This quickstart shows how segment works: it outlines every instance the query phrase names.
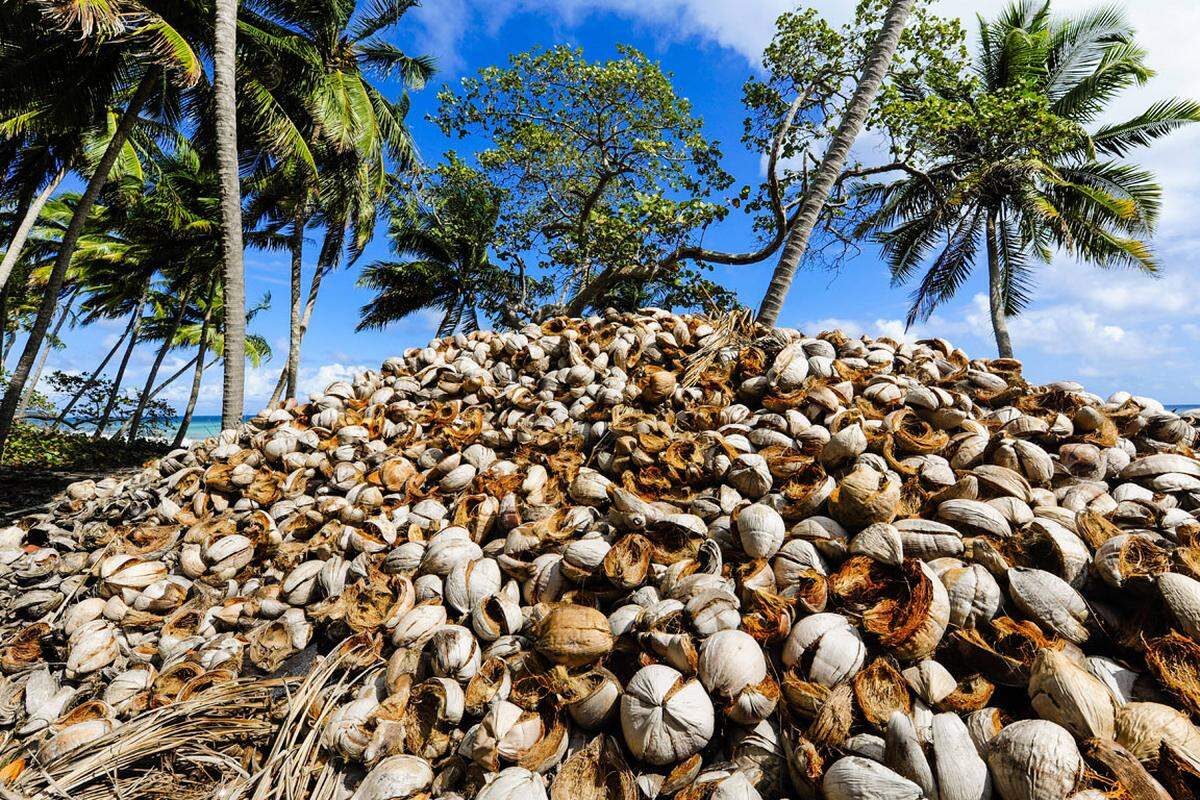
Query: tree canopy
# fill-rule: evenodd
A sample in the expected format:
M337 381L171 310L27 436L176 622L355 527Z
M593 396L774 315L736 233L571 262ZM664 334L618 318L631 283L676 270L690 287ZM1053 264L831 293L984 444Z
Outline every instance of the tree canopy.
M488 145L476 155L481 172L504 191L495 240L496 256L511 269L528 274L553 273L554 295L524 298L526 315L541 303L566 304L603 274L618 273L661 261L728 213L720 195L734 181L721 167L719 146L706 138L689 102L676 93L669 74L637 50L621 45L616 58L588 62L581 49L560 46L515 54L506 67L489 67L464 80L458 90L443 89L435 122L448 136L484 136ZM729 296L693 271L676 266L635 285L615 285L590 305L639 304L653 296L670 305L698 305Z

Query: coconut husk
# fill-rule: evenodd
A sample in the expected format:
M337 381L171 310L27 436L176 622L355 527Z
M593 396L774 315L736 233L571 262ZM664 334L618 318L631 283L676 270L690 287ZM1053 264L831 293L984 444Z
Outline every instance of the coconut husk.
M829 477L824 468L819 463L810 460L807 464L802 465L788 476L782 488L782 495L785 502L780 510L781 516L788 522L796 522L810 514L813 508L823 500L823 493Z
M464 701L465 707L481 716L483 712L490 704L505 683L506 679L510 679L506 663L501 658L493 657L483 661L479 669L469 682L464 693Z
M693 783L699 774L703 764L702 755L698 753L675 765L665 777L659 789L660 796L666 797L671 796Z
M1163 686L1193 713L1200 713L1200 645L1185 635L1173 631L1164 636L1148 641L1145 648L1145 657L1147 665Z
M810 719L814 717L829 698L831 690L823 685L807 681L802 678L797 670L793 669L784 673L781 685L781 693L788 708L795 714L806 719Z
M955 630L952 635L958 654L964 663L977 670L991 681L1002 686L1025 687L1028 683L1031 666L1038 650L1045 647L1061 649L1063 642L1047 638L1036 624L1030 621L1020 621L1005 617L997 617L988 625L989 638L985 638L983 629Z
M938 453L944 449L949 442L949 434L942 430L935 428L927 422L918 417L908 408L890 418L894 426L893 440L897 449L904 455L922 455Z
M385 575L372 567L368 575L347 586L341 597L345 623L353 633L360 633L374 631L380 628L388 618L397 601L396 586L398 579L394 576Z
M962 679L951 694L942 699L938 704L939 710L963 713L981 709L988 706L997 686L982 675L974 674Z
M1131 536L1120 550L1119 563L1121 575L1127 580L1136 580L1142 584L1149 584L1151 578L1171 570L1171 554L1145 537L1139 536Z
M538 773L544 772L557 763L561 758L566 745L569 732L558 709L547 703L540 711L544 727L545 733L518 761L517 765Z
M839 747L848 737L854 722L853 690L847 683L832 690L806 732L807 738L819 745Z
M1200 580L1200 546L1193 544L1176 549L1172 554L1173 570L1194 578Z
M912 698L908 685L899 671L890 659L878 658L856 674L852 682L854 695L859 711L866 720L875 725L882 726L889 720L892 714L898 711L909 715L912 711Z
M1076 514L1076 532L1089 546L1093 550L1098 549L1103 543L1116 536L1120 535L1125 532L1102 515L1090 510L1085 510Z
M1188 756L1164 741L1161 745L1158 760L1157 776L1173 800L1200 800L1200 765Z
M831 579L835 592L852 606L866 606L862 612L863 628L878 636L882 645L892 649L902 649L908 647L915 637L923 635L929 625L935 590L930 576L923 571L917 559L906 559L899 568L889 567L866 556L858 556L850 559Z
M802 596L788 598L765 589L750 588L745 591L742 612L742 628L765 646L779 642L786 638L790 631L793 617L792 607L799 600L810 613L824 609L826 596L824 577L817 574Z
M404 715L405 752L431 760L439 758L447 753L453 744L452 739L456 726L443 718L442 712L445 703L444 688L435 681L428 681L419 685L412 690Z
M639 534L629 534L618 540L607 553L602 562L602 571L606 579L615 587L627 590L639 587L646 581L655 545L647 538Z
M1114 741L1093 738L1082 741L1080 749L1090 769L1115 786L1119 794L1114 793L1109 796L1131 798L1135 800L1173 800L1163 787L1127 749Z
M575 753L562 764L550 788L550 800L637 800L638 795L635 776L626 763L619 745L608 736L597 736L582 749Z
M15 674L43 661L43 646L51 633L51 626L46 623L35 623L23 627L10 636L0 651L0 669L7 674Z

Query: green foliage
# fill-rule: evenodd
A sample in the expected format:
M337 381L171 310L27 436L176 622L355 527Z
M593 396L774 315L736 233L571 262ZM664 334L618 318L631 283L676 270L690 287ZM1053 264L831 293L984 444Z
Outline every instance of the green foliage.
M69 428L77 430L92 430L100 419L113 388L113 381L100 378L88 387L64 424ZM148 402L143 414L140 430L159 435L165 434L177 412L169 403L160 399L153 399ZM45 379L52 395L65 398L72 396L86 384L87 376L78 374L55 371ZM128 389L118 393L111 420L120 421L130 416L137 407L139 391ZM57 410L51 406L49 417L57 416Z
M94 440L86 434L60 431L51 431L40 425L16 422L7 441L3 458L4 467L60 469L89 468L106 469L139 465L148 460L162 455L169 449L166 443L141 438L132 443L105 438Z
M526 295L523 313L551 301L566 302L603 271L630 270L657 262L728 212L713 196L729 187L733 180L721 168L719 147L706 139L688 101L676 95L669 74L632 47L620 47L618 58L589 62L581 50L560 46L515 54L506 67L489 67L464 80L458 92L445 89L439 93L440 109L434 120L447 136L485 136L489 145L477 154L480 170L503 191L494 245L496 256L518 274L550 278L558 297ZM692 280L695 271L675 269L650 278L663 284L645 287L651 295L676 291L669 287ZM616 293L595 300L594 305L635 302L636 294ZM673 295L682 300L691 296L690 289Z
M1149 243L1160 206L1160 190L1151 173L1113 158L1200 118L1200 103L1176 99L1159 102L1133 120L1088 131L1122 89L1142 84L1152 73L1122 13L1107 7L1071 18L1054 18L1047 3L1022 2L1011 5L992 22L980 20L980 54L973 72L932 74L888 94L877 118L890 137L892 152L908 175L901 181L858 185L855 199L873 211L859 233L871 232L883 246L895 283L907 283L931 259L913 294L909 323L926 318L963 285L981 253L989 253L1000 314L1018 314L1031 299L1035 264L1048 262L1057 249L1101 267L1131 267L1151 274L1158 269Z
M490 254L505 193L484 174L466 164L452 152L445 161L412 186L397 182L392 193L389 239L392 252L401 260L378 261L364 268L358 285L375 291L375 298L363 307L358 329L381 328L424 308L438 309L442 314L438 336L478 329L481 314L515 323L513 310L529 292L542 292L549 289L492 261Z
M1077 151L1086 139L1086 132L1074 121L1060 116L1052 110L1050 100L1031 82L1026 81L1014 86L1005 86L993 91L962 99L932 95L911 101L895 100L882 107L880 116L902 152L913 156L914 161L935 163L942 159L959 157L967 152L980 160L997 161L1021 154L1028 157L1049 160Z

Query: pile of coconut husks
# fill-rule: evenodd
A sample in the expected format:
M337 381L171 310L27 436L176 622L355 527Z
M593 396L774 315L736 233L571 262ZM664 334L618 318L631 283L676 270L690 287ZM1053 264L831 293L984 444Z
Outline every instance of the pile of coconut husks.
M757 328L743 315L712 320L648 310L450 337L405 353L300 405L263 413L240 429L171 453L129 480L75 483L51 511L0 531L0 797L296 798L537 800L827 798L831 800L1021 800L1176 799L1200 797L1200 467L1196 421L1124 392L1103 400L1071 382L1031 386L1014 360L973 360L941 339L913 343Z

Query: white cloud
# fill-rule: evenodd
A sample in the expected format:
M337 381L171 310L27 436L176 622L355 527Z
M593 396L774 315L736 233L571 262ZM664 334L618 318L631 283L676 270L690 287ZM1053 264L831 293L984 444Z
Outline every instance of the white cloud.
M874 337L888 337L898 341L913 342L927 334L923 326L916 326L906 331L904 321L897 319L876 319L870 322L846 318L827 317L819 320L805 322L796 327L800 330L813 336L822 331L839 330L852 337L867 335Z
M458 74L465 65L460 50L461 44L469 25L471 13L466 0L437 0L417 7L409 11L405 21L415 21L419 29L415 37L414 52L431 55L436 61L439 77L444 78Z

